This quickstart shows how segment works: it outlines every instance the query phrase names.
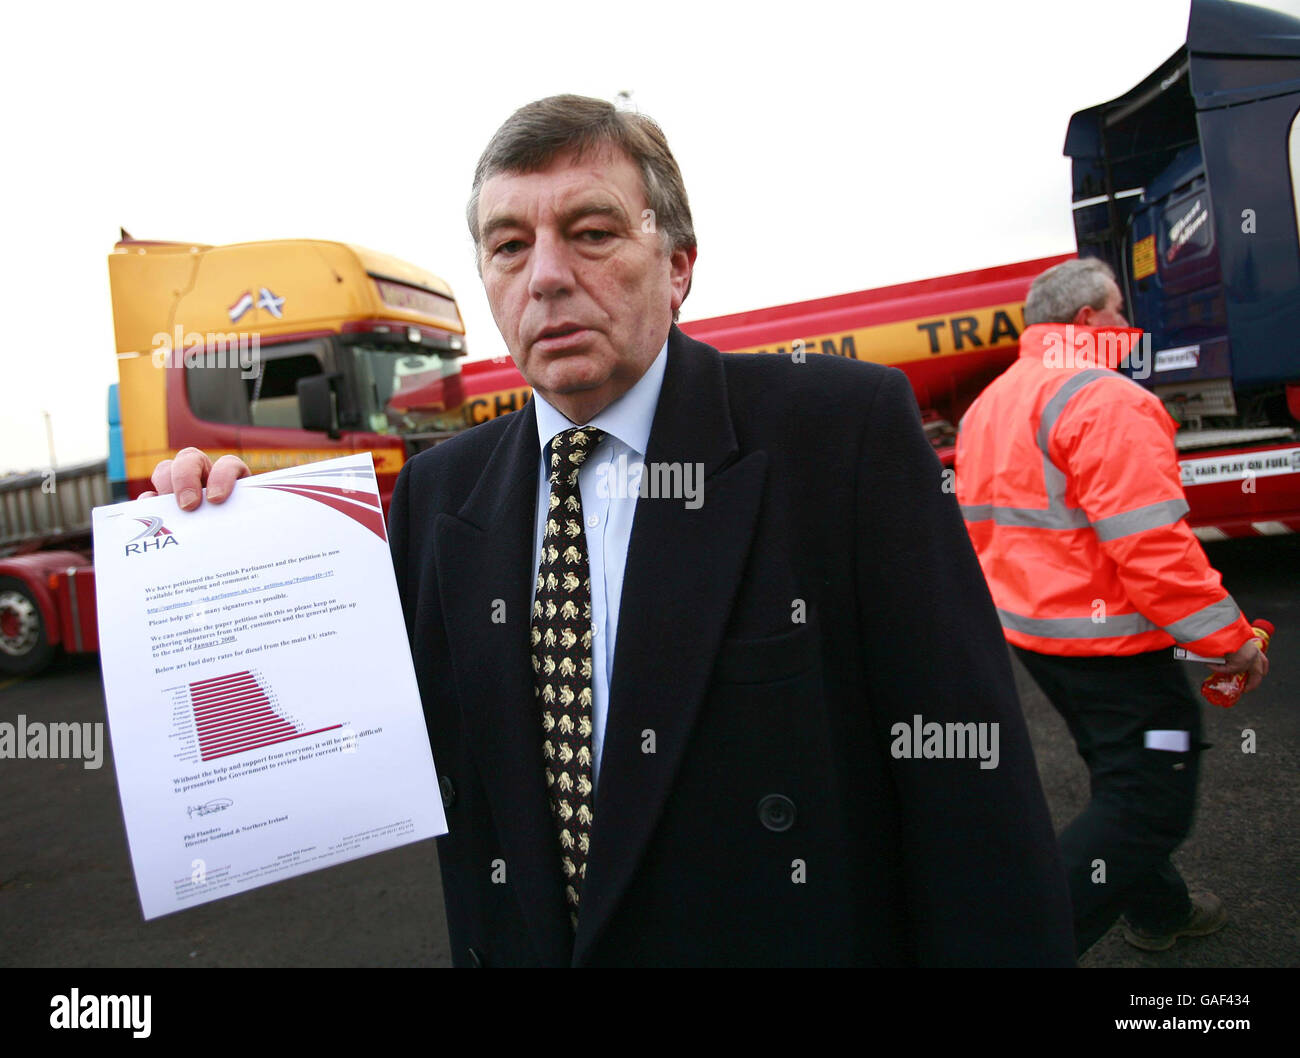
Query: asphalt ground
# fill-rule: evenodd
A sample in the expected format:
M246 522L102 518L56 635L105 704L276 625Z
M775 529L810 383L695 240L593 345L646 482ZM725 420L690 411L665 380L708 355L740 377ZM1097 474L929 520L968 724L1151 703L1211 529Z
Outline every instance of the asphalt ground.
M145 922L136 895L108 740L100 769L85 769L80 761L0 760L0 967L173 967L446 966L450 961L434 841L425 841ZM1229 711L1205 705L1206 740L1215 745L1202 759L1199 819L1174 861L1192 886L1212 888L1227 904L1231 921L1214 936L1181 940L1170 952L1154 954L1133 949L1115 928L1081 960L1085 967L1278 967L1300 965L1300 857L1296 841L1300 788L1300 536L1224 542L1208 552L1248 617L1269 617L1277 627L1266 685ZM106 720L97 657L64 658L38 679L0 681L0 722L16 722L18 715L63 723ZM1016 662L1018 684L1055 825L1060 829L1084 806L1088 793L1087 775L1063 722ZM1245 728L1255 731L1255 753L1241 752Z

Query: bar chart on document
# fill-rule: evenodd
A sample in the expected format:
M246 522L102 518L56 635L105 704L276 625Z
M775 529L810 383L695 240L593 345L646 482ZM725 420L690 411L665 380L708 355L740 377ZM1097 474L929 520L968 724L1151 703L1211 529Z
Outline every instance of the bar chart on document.
M272 682L260 669L248 668L173 686L163 691L170 696L172 735L175 745L174 760L186 762L233 761L240 754L282 746L286 750L294 749L294 741L346 727L347 718L314 717L315 710L305 710L281 701Z

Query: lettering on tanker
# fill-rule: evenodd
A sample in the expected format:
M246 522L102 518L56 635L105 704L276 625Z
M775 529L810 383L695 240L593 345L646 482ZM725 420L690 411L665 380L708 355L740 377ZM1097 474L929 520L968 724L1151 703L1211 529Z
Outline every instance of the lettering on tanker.
M916 326L917 332L925 332L928 339L929 353L935 356L947 351L958 352L968 349L993 347L1018 342L1020 331L1005 310L998 309L992 313L986 338L981 338L978 332L980 321L979 316L969 315L917 322ZM945 343L945 328L951 342ZM1021 318L1023 327L1023 308Z

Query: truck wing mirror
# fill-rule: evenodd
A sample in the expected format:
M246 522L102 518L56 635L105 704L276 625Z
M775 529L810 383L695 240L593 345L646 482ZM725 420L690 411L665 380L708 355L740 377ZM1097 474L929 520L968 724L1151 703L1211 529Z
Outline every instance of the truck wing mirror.
M297 379L296 392L302 429L327 433L331 439L336 439L341 435L336 424L332 397L334 383L339 376L335 374L318 374Z

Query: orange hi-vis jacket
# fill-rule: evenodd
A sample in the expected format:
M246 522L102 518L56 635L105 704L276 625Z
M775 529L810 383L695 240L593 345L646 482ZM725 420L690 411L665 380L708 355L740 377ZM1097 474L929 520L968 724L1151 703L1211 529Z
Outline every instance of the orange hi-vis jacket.
M1019 359L981 393L960 423L956 457L956 495L1009 643L1041 653L1074 656L1131 655L1181 644L1200 656L1217 657L1236 651L1252 637L1251 629L1182 517L1187 511L1173 439L1177 427L1156 396L1106 364L1118 364L1142 332L1038 323L1022 332Z

